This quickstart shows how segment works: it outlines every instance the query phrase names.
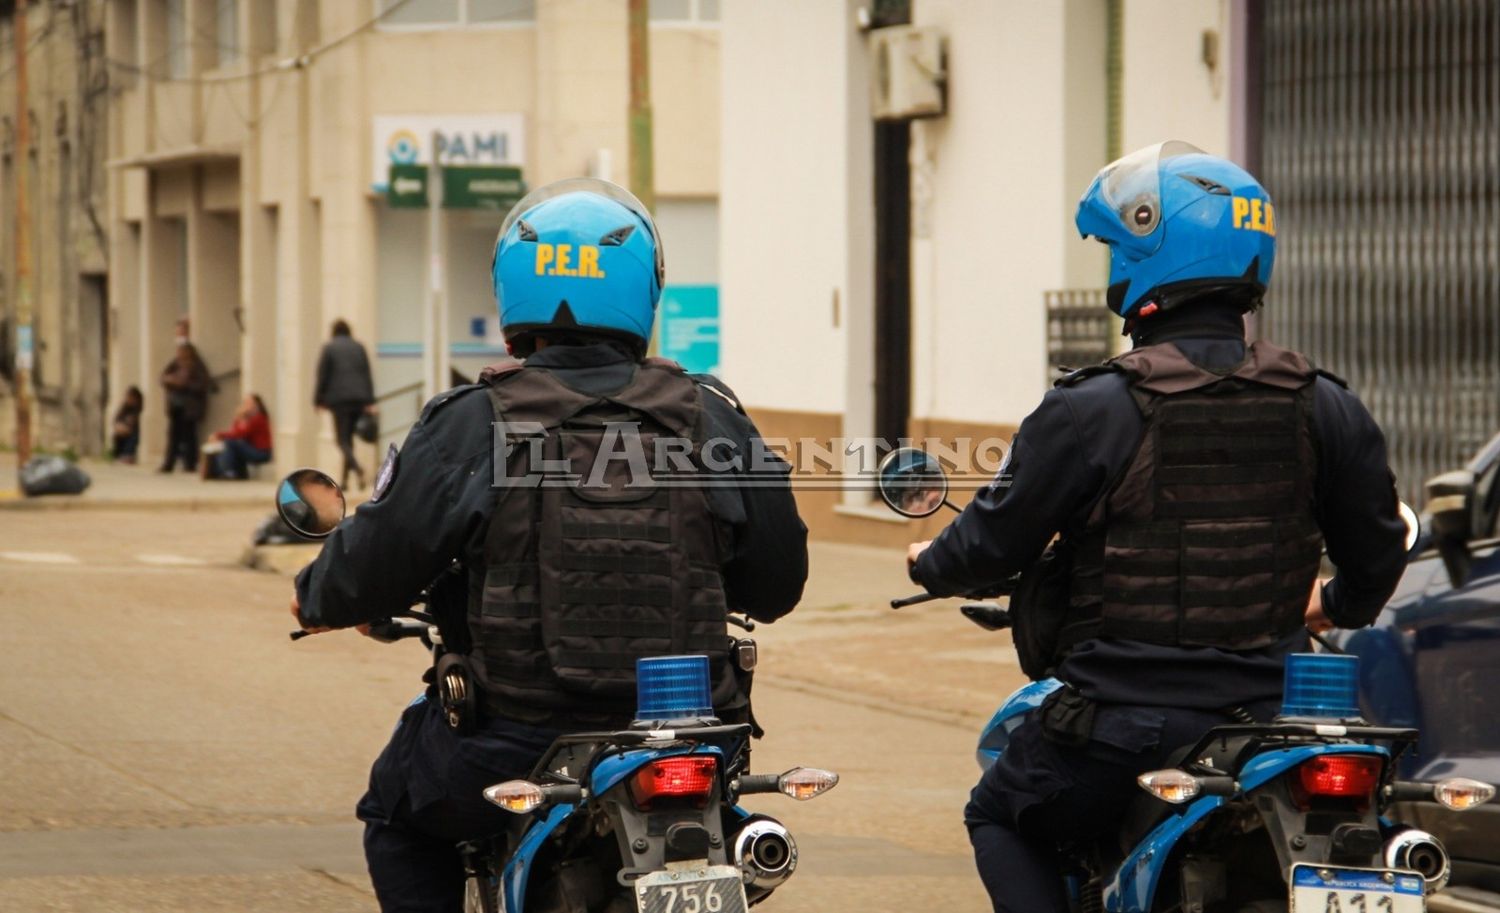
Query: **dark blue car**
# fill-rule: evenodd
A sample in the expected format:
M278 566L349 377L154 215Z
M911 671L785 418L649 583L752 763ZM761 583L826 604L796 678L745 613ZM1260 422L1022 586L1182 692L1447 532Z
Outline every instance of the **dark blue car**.
M1342 634L1343 647L1361 656L1362 700L1367 718L1380 724L1418 727L1422 733L1419 751L1403 760L1402 778L1428 781L1460 775L1489 783L1500 783L1500 541L1496 515L1500 513L1500 438L1498 434L1462 469L1430 479L1417 550L1393 598L1372 627ZM1489 805L1460 815L1432 802L1403 808L1402 818L1440 837L1454 858L1453 884L1500 894L1500 805Z

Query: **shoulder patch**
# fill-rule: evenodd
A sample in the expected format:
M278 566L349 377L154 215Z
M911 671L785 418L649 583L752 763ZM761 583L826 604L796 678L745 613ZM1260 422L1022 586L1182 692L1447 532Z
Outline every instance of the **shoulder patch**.
M1073 386L1092 377L1124 371L1116 362L1111 361L1086 367L1072 371L1055 381L1054 386L1059 388Z
M1315 373L1319 376L1323 377L1346 389L1350 388L1348 382L1341 377L1327 370L1320 368L1315 368Z
M385 495L394 481L397 467L398 449L395 443L389 445L384 461L376 473L373 491L369 499L371 503L376 503Z

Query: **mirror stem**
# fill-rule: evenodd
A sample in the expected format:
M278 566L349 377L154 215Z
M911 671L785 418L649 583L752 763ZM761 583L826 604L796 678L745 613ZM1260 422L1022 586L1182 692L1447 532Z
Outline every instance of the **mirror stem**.
M1347 651L1335 645L1322 635L1313 631L1308 629L1309 636L1328 651L1335 654L1345 654Z
M945 497L942 502L942 505L947 507L957 513L961 513L962 509L953 503L952 501Z

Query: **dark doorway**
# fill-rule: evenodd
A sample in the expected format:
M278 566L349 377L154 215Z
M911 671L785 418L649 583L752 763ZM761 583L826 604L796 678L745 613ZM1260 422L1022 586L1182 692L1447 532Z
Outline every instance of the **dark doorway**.
M79 400L83 433L82 438L84 452L94 454L108 437L108 433L100 433L106 426L110 392L108 387L110 334L106 276L100 274L81 274L79 285L79 324L81 340L80 354L88 361L80 380Z
M907 121L893 121L874 124L875 290L874 431L876 438L895 446L895 442L908 434L911 388L910 168L909 161L910 129Z

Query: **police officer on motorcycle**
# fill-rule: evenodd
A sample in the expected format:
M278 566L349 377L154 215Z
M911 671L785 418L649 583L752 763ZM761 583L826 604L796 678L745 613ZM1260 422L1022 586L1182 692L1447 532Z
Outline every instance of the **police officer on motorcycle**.
M1404 530L1381 430L1345 383L1295 352L1245 338L1243 315L1259 307L1271 276L1276 236L1275 210L1265 189L1242 168L1183 143L1169 142L1138 151L1104 167L1081 198L1075 225L1111 249L1108 307L1122 318L1135 346L1121 357L1063 378L1022 423L1002 472L934 541L912 545L907 559L913 580L940 596L982 592L1046 559L1061 581L1054 602L1012 603L1021 658L1033 676L1049 672L1065 684L1012 734L1005 751L974 789L965 816L980 873L997 911L1066 911L1058 866L1059 847L1083 848L1111 834L1137 791L1134 778L1232 716L1269 720L1279 703L1285 656L1309 648L1308 630L1369 625L1390 596L1405 566ZM1337 572L1326 582L1317 579L1323 544Z
M580 179L545 186L520 201L504 222L493 253L492 276L503 332L517 361L487 369L478 383L450 390L429 402L394 461L382 469L373 498L331 535L318 559L298 576L292 609L305 630L350 627L401 614L432 580L459 561L460 631L444 631L445 642L468 642L467 667L477 685L479 720L472 735L455 732L433 700L417 699L372 767L368 791L358 804L371 876L383 911L451 911L462 907L464 872L456 843L503 832L508 816L481 797L484 786L524 776L560 732L625 728L634 711L634 661L643 656L700 652L711 657L716 711L728 721L748 718L748 684L731 657L725 615L730 608L770 622L792 610L801 595L807 572L806 533L788 486L786 464L769 455L735 395L715 377L688 374L673 362L644 358L663 284L662 244L648 211L629 193L608 182Z

